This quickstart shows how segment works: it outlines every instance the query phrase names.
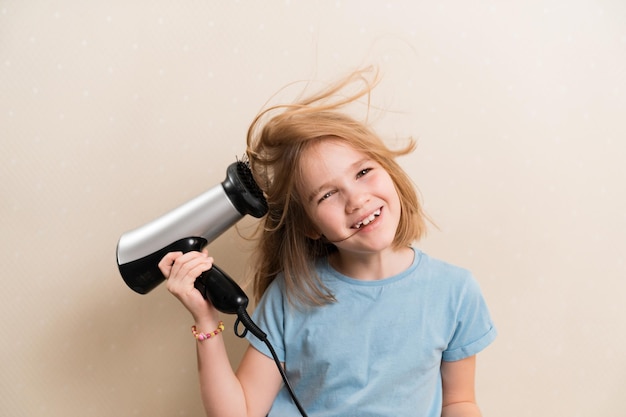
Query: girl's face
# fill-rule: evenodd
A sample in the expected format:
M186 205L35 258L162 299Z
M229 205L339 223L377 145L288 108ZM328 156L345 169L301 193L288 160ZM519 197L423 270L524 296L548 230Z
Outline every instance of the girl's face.
M337 246L340 252L345 251L364 254L380 252L391 247L399 224L401 210L399 197L391 177L385 169L366 155L342 142L334 140L323 140L308 148L301 157L302 183L298 190L302 198L306 211L316 228L316 232L309 234L310 238L318 238L322 235Z

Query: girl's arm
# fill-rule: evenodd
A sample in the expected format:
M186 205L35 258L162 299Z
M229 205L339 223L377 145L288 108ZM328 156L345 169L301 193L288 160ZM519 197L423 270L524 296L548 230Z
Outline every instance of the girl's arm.
M250 346L245 353L236 374L232 371L227 355L223 338L219 337L199 342L197 347L198 357L198 365L201 395L207 416L212 417L242 416L251 417L263 417L267 415L276 396L282 385L282 380L273 360Z
M449 362L443 361L441 367L443 394L443 398L442 417L480 417L481 413L475 399L475 377L476 355L457 361Z
M238 374L234 373L229 361L224 340L221 335L197 342L198 368L201 394L207 417L262 417L266 415L282 384L282 380L274 361L250 346L242 359ZM214 260L205 252L189 252L185 254L173 252L166 255L159 264L159 268L167 279L167 287L191 313L198 332L207 333L214 331L219 326L219 313L194 287L195 280L203 272L210 269Z

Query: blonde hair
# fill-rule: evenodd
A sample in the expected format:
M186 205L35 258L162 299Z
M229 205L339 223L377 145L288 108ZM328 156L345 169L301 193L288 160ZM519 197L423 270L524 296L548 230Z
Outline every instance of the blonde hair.
M393 244L397 248L411 244L425 233L425 216L412 181L394 159L399 156L413 152L416 142L410 138L407 146L397 150L389 149L379 137L366 123L358 121L340 111L350 104L364 97L369 101L371 91L379 81L378 72L368 79L372 73L371 69L355 71L342 80L317 94L292 104L272 106L260 113L252 122L247 134L247 155L252 171L268 202L269 211L261 222L259 244L254 261L254 293L257 301L280 272L284 275L288 300L311 305L322 305L334 301L333 295L323 284L315 272L314 263L321 257L327 256L337 250L333 244L323 239L314 239L309 237L314 228L305 211L302 199L297 191L300 178L300 157L305 149L322 140L330 139L346 143L378 163L389 173L396 187L401 202L401 217ZM345 95L340 95L354 85L358 86L355 92Z

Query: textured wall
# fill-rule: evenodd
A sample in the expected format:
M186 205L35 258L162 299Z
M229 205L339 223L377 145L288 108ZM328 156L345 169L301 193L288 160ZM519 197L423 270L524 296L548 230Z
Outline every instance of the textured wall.
M3 267L0 297L0 414L13 417L66 416L201 415L190 317L163 287L144 297L133 293L124 286L115 266L115 245L120 235L222 181L226 166L243 153L246 127L267 99L290 81L313 79L328 80L363 64L378 64L386 77L374 96L375 104L392 112L374 114L380 132L391 140L413 134L420 141L417 153L401 160L421 189L427 210L438 224L420 245L431 254L472 269L480 281L501 333L496 343L479 356L478 394L485 416L623 416L622 396L626 381L625 264L626 208L625 183L626 129L626 8L621 0L543 1L279 1L146 1L0 0L0 255ZM219 265L243 281L249 247L232 230L210 245ZM229 330L226 335L236 364L244 346Z

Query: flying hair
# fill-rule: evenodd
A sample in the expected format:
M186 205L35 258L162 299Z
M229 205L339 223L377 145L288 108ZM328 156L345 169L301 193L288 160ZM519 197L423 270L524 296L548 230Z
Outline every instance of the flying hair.
M368 124L367 115L371 107L371 92L380 80L378 71L370 67L355 71L319 92L288 104L272 105L261 111L253 120L247 134L247 154L254 177L266 196L269 211L261 221L258 233L259 245L254 257L254 292L257 302L278 274L283 274L288 298L291 304L320 305L333 302L334 298L315 273L314 262L337 251L336 245L322 238L312 238L315 229L305 210L303 197L298 194L298 184L302 181L300 173L300 157L308 147L320 141L330 139L346 143L380 164L390 175L396 187L401 202L401 218L393 244L397 248L409 245L424 235L426 219L413 182L395 160L399 156L405 155L415 150L416 142L409 137L407 145L399 149L390 149ZM361 122L346 114L347 106L365 100L366 116Z

